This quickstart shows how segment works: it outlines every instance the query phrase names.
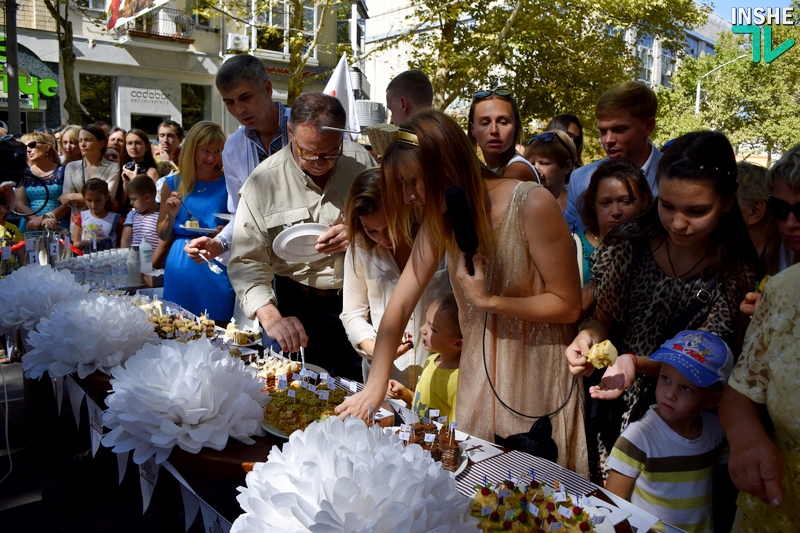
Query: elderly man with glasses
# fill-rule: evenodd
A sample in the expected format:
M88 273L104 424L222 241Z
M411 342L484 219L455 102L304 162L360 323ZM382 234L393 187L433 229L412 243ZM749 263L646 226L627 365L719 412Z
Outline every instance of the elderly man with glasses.
M229 277L247 315L258 318L268 335L278 341L283 352L297 352L305 348L305 361L324 367L333 374L355 379L361 378L361 359L350 345L339 317L341 313L344 253L349 243L347 229L342 222L345 198L352 181L359 172L376 164L369 154L358 144L343 140L342 130L346 123L346 113L338 99L319 93L307 93L299 97L292 106L288 128L290 144L258 166L241 189L233 236L232 254L228 268ZM294 250L294 258L282 253L281 239L275 240L283 230L301 223L316 223L328 226L305 251Z

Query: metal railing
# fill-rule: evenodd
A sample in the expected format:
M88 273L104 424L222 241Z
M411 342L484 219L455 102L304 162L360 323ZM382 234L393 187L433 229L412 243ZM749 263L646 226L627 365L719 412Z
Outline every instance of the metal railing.
M194 31L196 23L192 16L184 11L167 8L160 8L151 11L117 28L117 36L121 37L124 35L137 36L188 43L192 42L191 36Z

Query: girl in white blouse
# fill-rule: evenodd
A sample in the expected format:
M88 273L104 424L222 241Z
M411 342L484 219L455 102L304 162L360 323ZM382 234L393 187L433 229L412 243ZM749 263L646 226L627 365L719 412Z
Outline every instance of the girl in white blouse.
M367 379L377 331L383 314L402 271L410 257L411 245L403 241L393 244L389 236L388 226L383 208L379 168L363 170L355 179L349 191L345 209L351 244L346 253L343 294L343 310L340 316L349 339L356 350L363 358L364 383ZM446 266L443 261L417 305L405 329L404 342L398 347L391 377L409 387L414 388L422 370L422 366L429 355L419 341L419 329L425 321L425 309L440 295L451 290Z

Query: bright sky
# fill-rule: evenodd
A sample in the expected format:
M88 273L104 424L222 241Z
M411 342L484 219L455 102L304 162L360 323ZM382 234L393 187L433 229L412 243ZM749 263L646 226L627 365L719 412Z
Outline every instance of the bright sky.
M749 7L787 7L791 5L790 0L763 0L759 1L747 0L704 0L700 3L708 4L713 3L715 12L730 22L731 18L731 8L736 7L740 7L744 8Z

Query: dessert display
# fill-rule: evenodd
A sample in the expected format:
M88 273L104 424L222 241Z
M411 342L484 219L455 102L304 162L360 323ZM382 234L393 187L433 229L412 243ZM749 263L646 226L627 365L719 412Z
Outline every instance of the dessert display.
M313 384L304 377L299 380L290 381L291 376L286 380L278 379L278 390L271 392L272 400L267 406L264 415L264 423L290 435L297 430L304 430L312 423L316 421L323 421L334 414L335 407L342 403L347 393L345 390L328 388L329 383L325 381Z
M154 315L149 317L153 324L155 330L161 339L172 339L184 342L198 339L205 335L208 339L213 338L215 334L215 321L207 318L203 315L194 320L179 314L173 314L156 316Z
M539 483L532 479L528 485L520 484L511 478L497 484L486 483L475 486L476 492L470 511L471 515L480 519L479 529L488 532L502 531L533 532L558 530L567 533L582 533L595 531L595 520L582 505L582 498L559 488L558 480L554 482L555 488Z
M251 366L256 368L257 376L266 381L267 389L271 391L277 390L278 386L278 377L301 372L302 366L299 362L284 358L268 355L268 356L251 364ZM231 348L232 356L234 350L239 350L235 346Z
M595 343L590 350L585 356L590 363L596 368L600 369L605 368L615 363L618 354L617 350L609 340L604 341L599 343Z
M224 340L227 342L232 342L239 345L248 345L256 342L261 339L261 335L260 331L255 331L246 326L242 329L235 323L232 322L227 325L224 336Z
M425 450L429 452L434 461L441 463L442 468L451 472L456 472L459 466L460 452L455 436L455 430L446 425L438 426L432 422L424 423L418 423L411 425L403 425L396 432L406 444L418 444Z

